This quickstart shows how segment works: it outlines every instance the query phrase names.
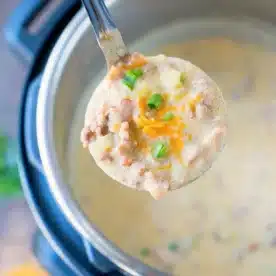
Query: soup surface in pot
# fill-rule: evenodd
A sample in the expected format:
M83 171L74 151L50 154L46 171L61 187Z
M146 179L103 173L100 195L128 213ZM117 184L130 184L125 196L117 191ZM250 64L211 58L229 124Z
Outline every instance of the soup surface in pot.
M276 38L269 27L241 22L222 21L207 21L203 23L179 23L145 37L132 47L148 54L163 53L170 56L176 56L189 60L203 69L218 83L228 104L228 115L229 125L227 145L223 152L210 170L194 184L173 192L158 201L151 198L148 194L130 189L117 184L101 171L79 141L79 134L82 127L85 105L98 80L94 80L81 102L77 111L68 151L70 158L69 174L73 192L80 205L91 221L97 225L108 238L126 252L159 269L177 275L224 275L276 275L276 209L275 205L276 183L276 93L275 85L276 73ZM200 32L203 25L205 30Z

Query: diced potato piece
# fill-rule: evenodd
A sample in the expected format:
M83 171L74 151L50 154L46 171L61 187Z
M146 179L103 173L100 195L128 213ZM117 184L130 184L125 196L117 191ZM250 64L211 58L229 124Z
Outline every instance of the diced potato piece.
M115 133L119 131L119 128L122 121L120 112L116 111L118 112L110 112L109 117L109 128L112 132L116 132Z
M160 75L161 82L162 84L165 88L166 89L171 92L177 92L176 90L177 85L180 83L181 73L181 72L172 68L168 68L168 70L163 70Z
M102 153L106 151L107 148L112 148L114 147L113 134L110 133L105 136L98 137L96 141L89 146L90 151L93 151L93 154L99 158L100 159L101 159Z

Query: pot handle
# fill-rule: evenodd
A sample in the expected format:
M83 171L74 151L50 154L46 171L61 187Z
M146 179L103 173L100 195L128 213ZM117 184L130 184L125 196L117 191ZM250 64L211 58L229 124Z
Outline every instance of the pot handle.
M42 48L47 40L51 40L51 34L54 28L58 26L63 21L67 21L72 17L72 13L80 7L80 0L22 0L19 6L14 11L8 20L4 28L5 35L8 42L13 50L23 62L30 63Z
M51 275L68 276L68 275L77 276L77 274L69 268L66 264L55 252L50 245L46 239L40 231L41 230L37 230L37 231L33 237L32 245L32 249L35 256L41 266ZM96 275L92 274L90 275L94 276Z

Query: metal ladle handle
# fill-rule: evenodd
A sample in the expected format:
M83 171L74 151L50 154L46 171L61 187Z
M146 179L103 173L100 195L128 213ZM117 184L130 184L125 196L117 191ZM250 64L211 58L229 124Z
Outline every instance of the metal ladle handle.
M114 22L104 1L105 0L81 0L87 12L93 27L98 43L102 50L106 60L108 68L109 67L116 63L124 57L129 55L128 49L123 41L122 37Z

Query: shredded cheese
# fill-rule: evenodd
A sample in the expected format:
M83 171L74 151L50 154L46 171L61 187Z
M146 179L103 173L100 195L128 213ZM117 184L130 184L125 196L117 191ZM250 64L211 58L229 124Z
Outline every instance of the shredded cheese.
M109 146L108 146L106 147L105 148L105 152L111 152L112 150L113 149Z
M141 128L143 133L153 139L161 137L166 137L170 138L170 143L171 153L178 158L181 159L181 153L184 146L184 136L183 132L185 127L185 125L179 116L175 116L172 120L168 121L163 121L162 118L165 113L171 111L175 111L177 107L171 106L165 106L156 112L155 117L150 119L146 117L147 107L147 98L144 96L138 98L139 115L137 120L137 124L139 128ZM166 96L167 101L168 96Z
M143 55L135 53L136 54L131 55L130 59L128 63L125 63L121 62L115 65L113 65L108 73L107 78L112 81L122 77L125 71L141 67L147 64L148 62L147 60Z

